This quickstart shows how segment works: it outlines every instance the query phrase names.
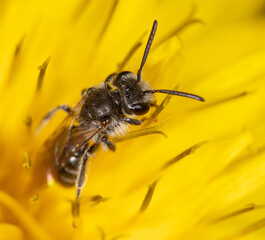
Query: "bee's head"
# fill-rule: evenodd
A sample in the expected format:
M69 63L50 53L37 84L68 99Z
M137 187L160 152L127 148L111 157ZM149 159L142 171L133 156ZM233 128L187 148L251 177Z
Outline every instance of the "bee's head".
M124 111L128 114L131 114L142 115L148 112L150 108L150 105L153 101L153 94L145 94L145 92L143 92L151 89L148 83L144 81L138 81L137 79L137 75L133 73L128 71L124 71L124 72L119 73L112 83L112 84L120 90L121 96L122 98Z
M141 64L137 74L127 71L120 72L117 76L116 74L110 75L114 77L113 78L112 85L116 87L119 91L121 95L121 100L123 103L123 108L126 113L129 114L143 115L149 111L154 102L153 94L157 92L162 93L181 96L190 98L195 99L200 101L204 101L204 99L196 95L183 92L162 89L152 90L148 83L142 80L142 70L145 63L154 38L157 27L157 22L155 19L152 29L146 46Z

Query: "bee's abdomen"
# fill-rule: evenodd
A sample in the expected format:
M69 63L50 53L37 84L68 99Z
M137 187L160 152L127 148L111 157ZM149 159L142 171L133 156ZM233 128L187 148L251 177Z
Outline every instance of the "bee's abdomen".
M79 165L80 160L80 156L71 156L69 160L66 165L62 168L58 170L58 182L64 186L69 187L70 187L74 186L77 178Z

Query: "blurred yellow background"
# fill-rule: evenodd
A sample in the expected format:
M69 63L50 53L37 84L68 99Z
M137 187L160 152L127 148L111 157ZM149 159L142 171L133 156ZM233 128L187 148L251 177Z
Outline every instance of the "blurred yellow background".
M203 1L149 0L139 1L127 0L111 1L77 0L64 1L2 0L0 6L0 146L1 153L0 169L0 239L86 239L105 240L116 239L141 240L145 239L160 240L173 240L180 239L191 240L264 239L265 229L265 157L264 153L265 113L265 2L261 0L223 0ZM34 169L42 157L37 151L44 141L57 127L66 114L59 112L37 137L34 132L41 118L51 109L65 102L73 106L79 101L82 89L102 83L109 74L120 70L119 66L133 46L141 41L142 45L129 60L123 70L137 72L152 23L156 18L158 22L158 29L143 72L143 77L154 88L172 89L178 85L178 90L197 94L205 98L205 103L174 96L152 125L166 124L160 128L168 136L152 135L117 143L117 152L105 152L101 149L91 161L83 194L80 218L76 229L72 227L71 203L75 196L75 189L66 189L56 183L48 187L37 182L36 171L46 173L47 169ZM153 190L151 201L140 211L142 204ZM161 103L165 96L156 94L157 102ZM178 160L172 161L168 168L162 167L176 156ZM142 129L133 126L132 130Z

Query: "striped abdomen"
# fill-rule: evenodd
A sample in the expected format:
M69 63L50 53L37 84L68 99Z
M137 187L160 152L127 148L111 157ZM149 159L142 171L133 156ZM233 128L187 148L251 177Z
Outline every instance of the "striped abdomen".
M58 169L57 177L59 183L67 187L71 187L74 186L77 178L80 160L81 159L84 152L84 149L79 150L79 151L69 158L66 165L60 169Z

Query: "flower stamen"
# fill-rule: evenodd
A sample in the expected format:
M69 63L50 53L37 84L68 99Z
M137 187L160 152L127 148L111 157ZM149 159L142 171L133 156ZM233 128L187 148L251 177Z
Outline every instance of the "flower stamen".
M162 135L166 138L167 138L166 134L159 130L157 130L161 128L161 127L165 125L165 122L156 126L133 131L130 132L124 136L111 139L115 142L119 142L123 141L140 137L153 134L158 134Z
M26 230L32 235L33 239L47 240L51 239L47 232L45 232L45 231L29 213L29 211L24 209L16 200L6 193L1 191L0 192L0 204L4 206L9 210L12 212L12 213Z
M263 205L250 204L242 208L235 211L222 216L216 219L215 219L211 222L212 224L229 219L246 213L251 212L251 211L265 208L265 207L264 203Z
M124 59L121 63L118 63L118 67L117 72L121 72L124 68L125 66L134 54L139 48L143 43L142 41L141 41L144 36L147 32L146 31L132 47L127 54Z
M165 108L169 103L171 99L174 96L169 94L168 94L160 104L160 105L157 106L155 110L147 120L145 121L144 125L146 126L148 125L158 117L158 116ZM171 90L176 91L178 89L179 85L177 85Z
M102 29L97 41L99 43L104 35L111 21L113 16L114 16L115 11L119 2L119 0L115 0L113 4L110 12L103 27L103 29Z
M210 103L198 108L199 109L211 107L216 105L221 104L226 102L235 100L239 98L244 97L250 93L248 92L244 92L231 96L225 98L219 99L215 101Z
M227 237L220 239L223 240L232 240L237 239L247 234L251 233L264 227L265 227L265 218L262 219L242 229L234 234Z
M195 7L193 7L191 11L185 20L180 24L179 24L174 28L163 38L162 38L154 45L153 50L155 49L162 44L171 38L178 35L178 34L184 30L189 26L195 23L203 23L203 21L199 19L193 17L195 13Z
M27 153L25 151L24 156L24 163L22 165L23 168L30 168L31 166L31 162L29 157Z
M189 148L185 150L181 153L179 154L175 157L167 162L162 166L162 170L164 170L176 163L182 159L192 154L199 148L208 142L209 141L204 141L202 142L201 142L197 144L196 144Z
M44 77L46 72L46 70L50 61L50 57L48 57L43 63L43 64L38 67L38 70L40 70L38 77L37 86L37 92L39 92L42 86Z
M148 190L146 194L144 199L140 208L140 212L142 212L146 210L150 204L152 198L154 193L154 191L156 187L158 180L159 179L155 180L150 186L149 184Z

